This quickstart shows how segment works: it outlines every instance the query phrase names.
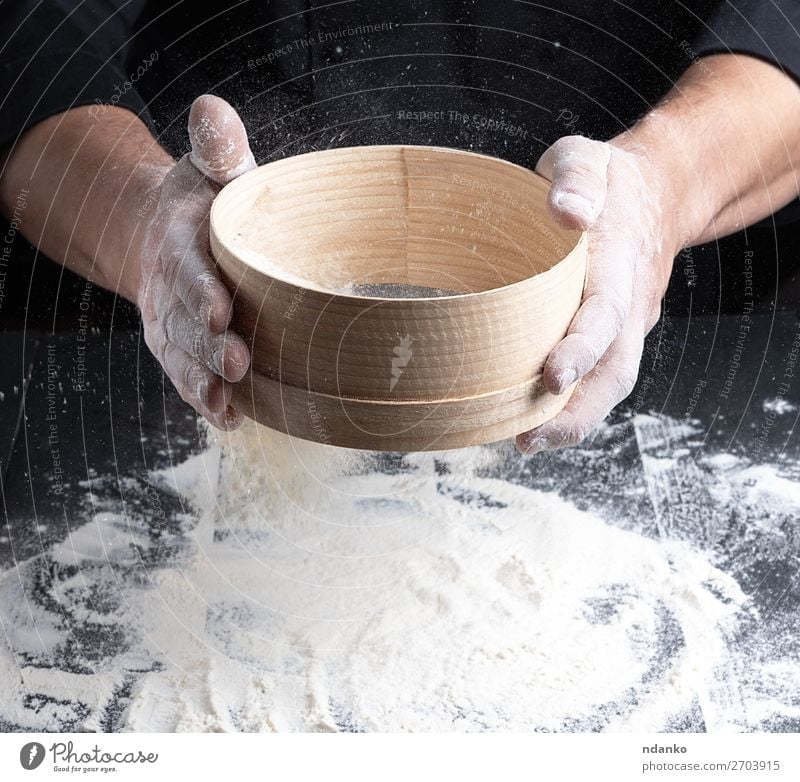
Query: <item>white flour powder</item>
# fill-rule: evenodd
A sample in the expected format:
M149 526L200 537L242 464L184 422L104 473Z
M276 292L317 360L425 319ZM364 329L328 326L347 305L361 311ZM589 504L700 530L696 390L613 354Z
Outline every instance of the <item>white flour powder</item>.
M610 526L556 497L479 476L480 467L498 456L491 448L406 457L410 469L376 473L366 457L292 439L248 423L238 433L220 436L224 450L218 507L207 509L197 530L197 554L180 569L160 572L156 585L160 600L142 617L151 641L170 661L167 670L150 674L136 692L127 718L130 729L493 730L557 729L614 709L610 728L656 729L695 699L708 702L707 688L724 648L725 625L745 599L736 584L682 544L662 544ZM686 643L675 655L660 647L665 632L677 623ZM714 708L709 704L706 720L713 726ZM630 709L634 692L640 705Z
M57 609L47 612L26 598L36 559L0 576L0 679L8 696L0 705L0 719L39 730L66 722L90 731L108 724L107 703L124 692L114 728L141 731L186 730L669 730L690 712L709 730L739 729L746 720L793 712L788 694L800 677L787 658L736 658L735 627L759 618L735 581L682 540L649 538L614 525L557 497L485 475L509 456L504 446L389 457L339 450L286 437L248 422L237 433L219 434L216 447L182 465L153 476L191 500L177 556L138 571L135 563L156 544L129 517L101 512L48 553L57 607L68 608L74 621L121 633L112 653L95 661L90 672L67 672L47 663L67 635ZM755 469L733 457L711 456L705 462L719 503L767 503L781 480L767 468ZM678 462L667 453L663 460L648 455L646 469L662 484ZM635 425L641 435L657 421L640 416ZM111 608L84 594L114 596ZM661 511L662 527L673 522Z

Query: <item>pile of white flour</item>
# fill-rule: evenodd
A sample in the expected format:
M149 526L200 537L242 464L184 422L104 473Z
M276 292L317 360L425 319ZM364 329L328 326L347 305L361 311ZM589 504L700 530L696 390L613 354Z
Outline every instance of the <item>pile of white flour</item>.
M661 729L673 715L700 702L708 729L717 727L711 689L731 619L746 601L736 583L680 542L658 542L611 526L554 496L480 476L480 469L501 456L494 447L407 456L402 468L377 471L371 457L292 439L249 423L236 433L219 436L223 455L216 503L209 496L209 457L184 466L174 478L201 510L193 559L155 574L152 594L138 618L147 645L167 664L137 683L125 721L130 730L329 730L406 731L591 729L598 718L609 729ZM684 642L675 649L675 632Z
M572 466L619 490L619 501L600 516L528 485L548 482L548 472L514 475L524 464L507 445L428 454L375 455L296 440L249 423L183 464L151 474L146 481L100 476L87 483L87 505L63 539L0 574L0 728L33 730L239 730L385 731L538 730L776 730L800 718L800 678L790 593L800 498L788 461L783 467L753 464L744 456L698 450L688 423L640 414L631 420L645 475L617 474L613 427L592 447L563 452L555 476ZM124 509L114 498L121 487L127 498Z

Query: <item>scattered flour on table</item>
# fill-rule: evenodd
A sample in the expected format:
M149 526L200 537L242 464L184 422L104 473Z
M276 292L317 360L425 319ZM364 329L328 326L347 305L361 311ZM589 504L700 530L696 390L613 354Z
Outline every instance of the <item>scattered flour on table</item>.
M739 729L742 713L719 682L728 675L734 629L753 609L735 580L683 540L649 538L609 523L549 493L484 476L506 458L498 446L389 458L296 440L248 422L237 432L219 435L209 451L151 478L187 498L185 542L173 558L143 569L138 563L155 546L146 529L119 513L99 511L47 554L47 568L57 576L44 601L28 600L36 559L0 575L0 679L10 694L0 704L0 720L41 730L70 724L75 729L102 730L115 694L122 705L113 728L138 731L239 731L670 730L682 715L700 710L706 730ZM775 493L791 504L797 487L768 469L750 466L723 455L707 459L723 504L723 486L741 502L762 503ZM95 655L88 670L67 670L49 661L72 647L58 612L67 608L74 626L120 635L111 653ZM787 664L775 660L766 712L783 703Z
M736 584L683 544L660 543L614 527L556 497L479 475L496 454L491 448L406 456L410 470L382 472L371 470L366 456L298 441L248 423L235 434L219 436L223 454L217 506L205 509L196 531L197 555L180 569L161 571L155 583L159 601L143 619L151 643L170 661L166 670L148 675L135 692L126 719L131 730L555 730L611 709L611 729L656 729L701 695L725 649L725 626L746 600ZM678 624L686 644L672 656L660 646L666 624ZM641 705L630 709L631 693L639 695Z
M764 401L762 405L764 412L773 413L780 415L796 412L798 410L798 406L781 397L775 397Z

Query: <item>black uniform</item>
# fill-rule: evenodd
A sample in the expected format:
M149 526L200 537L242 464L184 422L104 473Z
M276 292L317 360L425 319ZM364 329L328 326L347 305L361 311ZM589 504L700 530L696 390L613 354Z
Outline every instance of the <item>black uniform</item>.
M225 97L241 112L259 163L312 149L373 143L427 143L473 149L532 167L544 149L560 136L575 133L606 140L632 124L663 95L697 56L730 51L755 54L800 79L800 0L551 0L541 3L524 0L219 0L163 2L136 0L5 0L0 6L0 145L13 142L24 129L47 116L81 104L94 104L100 120L106 104L124 106L141 115L174 156L187 151L186 121L189 105L197 95L208 92Z
M0 8L0 142L5 145L38 120L80 104L117 104L141 114L174 154L186 150L185 119L192 98L207 91L224 96L242 113L260 161L323 146L398 142L447 144L497 154L529 167L557 137L573 131L605 140L629 126L667 91L695 57L712 52L736 51L753 53L800 77L800 1L738 0L727 2L656 0L553 0L543 3L509 0L246 0L242 2L151 2L116 0L5 0Z

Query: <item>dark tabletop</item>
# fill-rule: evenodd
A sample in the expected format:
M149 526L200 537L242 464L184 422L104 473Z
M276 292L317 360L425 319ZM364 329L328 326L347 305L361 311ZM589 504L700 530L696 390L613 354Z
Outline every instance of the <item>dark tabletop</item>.
M714 489L714 466L726 453L754 467L764 465L777 472L800 498L800 441L794 434L800 412L800 319L792 309L754 308L744 297L739 313L665 316L648 338L639 384L594 438L579 448L525 459L510 457L502 472L505 479L558 493L583 508L590 508L611 523L651 536L678 538L709 554L720 569L733 575L758 609L758 621L744 622L730 643L753 656L771 654L796 666L800 658L797 628L800 609L800 534L792 505L745 502L740 495L722 501ZM62 293L74 306L27 317L2 333L0 444L4 528L0 534L0 573L26 562L26 597L46 610L66 610L53 603L52 589L64 573L54 570L45 553L97 509L124 509L127 517L137 519L152 542L133 569L168 563L180 549L185 517L181 499L149 481L152 470L180 462L204 447L195 413L180 401L144 345L133 309L78 279L66 276ZM37 659L17 649L19 665L61 666L65 670L88 672L121 641L113 623L91 626L68 610L62 618L67 632L57 659ZM747 725L752 730L800 730L795 702ZM100 725L115 730L131 681L110 698ZM685 714L671 729L697 731L705 727L699 710ZM82 712L78 705L64 711L63 729L80 728ZM386 469L402 461L402 455L386 455ZM0 723L0 729L15 730L26 726ZM602 718L583 728L603 729ZM31 709L42 705L32 692Z

